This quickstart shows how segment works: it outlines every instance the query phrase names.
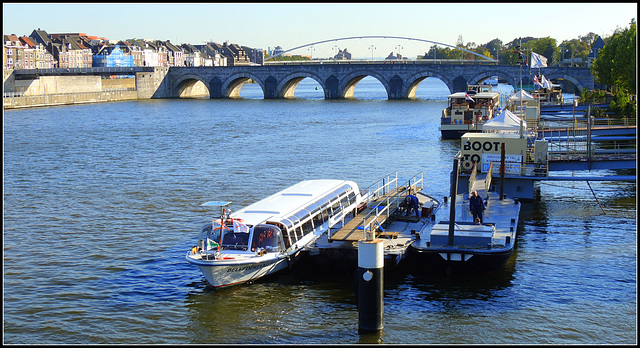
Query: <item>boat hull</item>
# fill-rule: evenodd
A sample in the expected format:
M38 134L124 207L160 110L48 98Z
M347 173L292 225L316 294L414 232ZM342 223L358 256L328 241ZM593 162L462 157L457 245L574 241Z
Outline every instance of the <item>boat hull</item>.
M513 253L513 247L507 249L493 250L474 250L449 248L421 248L413 246L410 246L407 260L410 268L417 268L429 272L434 272L454 270L467 271L480 271L486 273L491 273L499 271L504 268L507 262Z
M441 138L444 139L459 139L466 133L477 133L482 132L481 127L479 131L474 128L469 128L465 127L465 128L452 128L444 129L446 128L441 128Z
M195 260L187 254L187 261L197 266L201 271L204 277L209 284L215 288L219 288L246 283L275 273L285 269L290 265L289 259L284 256L277 258L273 258L252 262L239 263L225 262L217 260Z

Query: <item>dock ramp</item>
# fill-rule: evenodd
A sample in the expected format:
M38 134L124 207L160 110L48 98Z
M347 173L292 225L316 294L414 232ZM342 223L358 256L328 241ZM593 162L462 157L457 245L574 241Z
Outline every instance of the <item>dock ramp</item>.
M368 199L366 199L361 210L349 221L344 224L339 230L329 235L329 241L346 241L357 242L358 240L365 239L365 232L375 233L375 237L393 238L393 234L384 231L383 227L395 218L399 211L400 205L405 199L407 195L416 193L422 190L423 179L422 172L409 179L404 185L397 185L397 178L388 182L383 186L369 193Z

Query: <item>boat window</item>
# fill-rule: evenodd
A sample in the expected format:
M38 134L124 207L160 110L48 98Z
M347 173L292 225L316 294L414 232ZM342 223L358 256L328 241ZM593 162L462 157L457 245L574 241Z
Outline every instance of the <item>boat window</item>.
M235 233L225 229L223 236L222 247L223 249L232 250L247 250L248 243L249 237L249 233L243 232L239 233Z
M342 208L339 201L336 201L332 206L332 215L336 215L340 212Z
M313 215L320 210L320 206L316 203L313 203L311 204L305 208L306 210L310 212L311 215Z
M356 201L356 196L354 192L350 192L348 196L349 198L349 202L350 204L354 204Z
M326 207L326 209L323 209L322 212L322 218L323 222L325 222L329 220L330 210L329 212L330 207Z
M333 193L335 194L336 198L344 194L347 191L343 188L345 187L343 187L336 189Z
M311 232L313 229L312 221L310 220L309 220L302 225L302 229L303 235L305 235Z
M323 221L323 216L321 211L317 211L319 212L317 214L313 216L313 224L316 228L317 227L321 225L322 225Z
M343 208L348 206L349 204L349 200L347 195L345 195L345 196L341 198L341 203Z
M206 238L219 242L220 238L220 224L215 224L216 228L212 230L212 223L208 223L203 226L201 231L201 235L203 239ZM230 230L226 227L224 228L225 232L229 231Z
M281 229L283 236L284 241L285 243L285 247L288 247L297 241L297 236L296 238L294 227L293 229L294 224L291 220L287 219L283 219L282 221L284 226Z
M310 216L309 212L306 210L304 209L298 212L294 215L296 219L302 221L304 220Z
M251 243L251 251L255 251L260 248L262 248L268 251L273 251L273 252L282 250L282 235L281 230L277 227L273 225L263 224L265 225L255 225L253 232L253 237Z

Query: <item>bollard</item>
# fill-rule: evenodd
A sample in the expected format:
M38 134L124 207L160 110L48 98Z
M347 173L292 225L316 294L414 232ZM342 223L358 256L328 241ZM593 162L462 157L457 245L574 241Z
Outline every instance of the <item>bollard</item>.
M358 293L357 300L359 315L359 332L366 332L379 331L383 329L383 314L384 310L383 291L383 273L384 263L383 242L377 238L373 240L360 240L358 243L358 285L357 289Z

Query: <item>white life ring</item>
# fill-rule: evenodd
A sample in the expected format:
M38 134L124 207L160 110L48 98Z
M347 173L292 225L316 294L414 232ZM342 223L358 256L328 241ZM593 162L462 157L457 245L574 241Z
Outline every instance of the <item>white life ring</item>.
M482 116L483 121L487 121L488 120L488 116L487 115L483 115L485 116Z

